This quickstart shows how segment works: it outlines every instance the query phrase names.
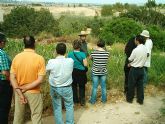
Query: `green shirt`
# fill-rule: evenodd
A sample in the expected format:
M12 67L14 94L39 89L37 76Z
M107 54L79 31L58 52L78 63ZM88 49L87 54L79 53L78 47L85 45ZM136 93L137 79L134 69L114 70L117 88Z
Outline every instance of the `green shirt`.
M8 56L3 49L0 49L0 71L3 71L10 70L11 62L11 61ZM6 80L6 77L4 75L0 74L0 80Z
M84 59L86 58L86 56L84 52L76 51L75 50L74 52L77 57L81 62L81 63L77 60L73 53L73 51L71 52L69 52L68 57L68 58L72 58L74 61L74 68L81 70L85 70L85 68L82 64Z

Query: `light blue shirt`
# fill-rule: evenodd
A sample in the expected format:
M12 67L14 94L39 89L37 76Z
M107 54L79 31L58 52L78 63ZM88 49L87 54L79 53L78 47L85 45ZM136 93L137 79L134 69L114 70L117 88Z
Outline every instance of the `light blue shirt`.
M56 87L61 87L70 85L72 82L72 74L74 61L70 58L65 58L65 56L59 56L54 59L51 59L49 60L47 65L46 68L47 71L50 71L49 80L50 85Z

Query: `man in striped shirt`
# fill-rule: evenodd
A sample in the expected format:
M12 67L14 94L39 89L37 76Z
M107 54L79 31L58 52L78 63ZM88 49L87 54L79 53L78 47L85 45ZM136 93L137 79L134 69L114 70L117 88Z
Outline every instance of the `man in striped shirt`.
M109 52L105 51L104 46L105 48L105 42L101 41L100 40L97 44L97 49L91 53L90 59L91 58L93 62L92 67L92 79L93 85L91 97L89 102L92 104L94 104L96 101L97 88L100 81L102 92L102 101L104 104L107 100L106 89L106 81L107 69L107 65L109 56Z

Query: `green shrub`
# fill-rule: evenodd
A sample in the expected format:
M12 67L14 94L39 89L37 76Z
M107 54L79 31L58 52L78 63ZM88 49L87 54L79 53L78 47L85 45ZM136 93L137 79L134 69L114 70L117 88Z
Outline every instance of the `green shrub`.
M54 35L58 35L57 32L59 32L58 28L58 24L56 20L55 20L53 16L49 11L45 9L41 9L40 11L35 11L34 8L27 7L23 6L20 6L13 8L9 14L4 17L4 21L2 27L3 25L3 30L8 36L13 37L21 37L28 34L31 35L35 35L42 31L45 31L53 33Z
M150 32L151 40L152 38L154 47L156 47L156 48L161 50L164 51L165 51L165 30L164 30L158 26L153 25L149 25L147 26L146 26L148 31Z
M113 19L103 27L103 29L100 35L100 38L105 40L107 44L112 44L118 42L125 42L131 37L138 34L142 31L142 25L131 19L125 18L116 18L114 19Z
M113 15L113 11L111 10L113 10L112 5L103 5L101 11L101 15L104 16L108 16Z
M164 22L165 18L165 14L164 16L162 13L152 10L148 10L145 8L139 8L141 7L133 9L132 9L128 11L128 12L121 15L121 17L125 17L135 19L133 20L139 21L145 24L151 24L158 25L162 27L165 27L165 20Z

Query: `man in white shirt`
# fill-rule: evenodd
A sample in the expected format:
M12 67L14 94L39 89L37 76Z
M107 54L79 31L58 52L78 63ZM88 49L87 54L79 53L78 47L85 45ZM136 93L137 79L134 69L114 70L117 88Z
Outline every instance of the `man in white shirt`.
M63 43L58 43L56 47L57 57L54 59L50 59L46 67L46 70L50 72L49 78L50 88L50 92L52 100L54 115L54 117L56 124L64 124L62 113L62 105L61 101L63 98L65 106L66 110L66 123L69 124L74 124L74 118L73 99L73 95L71 83L72 83L72 74L74 61L70 58L65 58L66 49L66 45Z
M144 82L144 88L146 86L148 79L148 68L150 67L151 61L151 52L153 47L153 43L151 39L150 40L150 35L148 31L147 30L143 30L141 34L139 34L145 38L145 45L147 49L147 53L148 57L146 62L144 66L145 67L144 70L145 68Z
M137 101L139 104L143 104L144 96L143 80L144 76L144 68L143 68L145 63L147 59L147 50L145 46L142 44L144 44L144 40L143 40L144 38L142 36L138 35L135 39L135 43L137 46L132 52L129 58L127 59L131 62L128 65L130 68L131 66L128 78L128 91L126 95L126 98L127 102L132 103L133 101L135 91L135 87L137 90Z

